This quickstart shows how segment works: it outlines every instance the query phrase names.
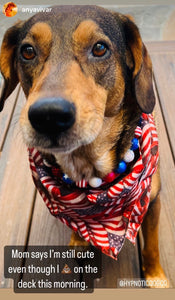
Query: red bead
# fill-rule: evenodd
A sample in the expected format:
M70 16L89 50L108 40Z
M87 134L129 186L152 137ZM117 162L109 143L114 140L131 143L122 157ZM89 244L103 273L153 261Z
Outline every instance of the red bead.
M115 181L116 175L114 172L112 172L110 173L104 177L104 181L108 182L112 182L114 179Z

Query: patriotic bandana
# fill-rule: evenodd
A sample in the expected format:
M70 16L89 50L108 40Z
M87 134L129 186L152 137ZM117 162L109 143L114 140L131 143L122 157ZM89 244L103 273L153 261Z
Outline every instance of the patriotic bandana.
M131 172L117 181L115 180L104 190L105 184L98 188L83 188L83 183L77 182L72 185L65 184L62 179L62 173L58 165L47 165L42 155L37 149L33 148L28 149L30 165L34 182L51 214L58 218L65 224L78 233L84 239L100 249L104 253L116 259L124 243L125 237L134 244L139 229L149 205L151 185L151 176L156 172L159 155L158 150L158 138L152 114L142 114L141 123L140 127L136 127L135 135L139 140L139 157L133 166Z

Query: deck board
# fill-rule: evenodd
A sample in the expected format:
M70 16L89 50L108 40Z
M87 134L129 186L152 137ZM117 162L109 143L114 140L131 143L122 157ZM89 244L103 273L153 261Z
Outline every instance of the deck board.
M175 191L175 174L174 163L172 154L165 126L163 122L163 118L162 118L160 106L157 98L156 112L156 116L158 125L158 131L160 150L160 163L161 185L161 190L160 194L161 204L160 223L159 228L159 243L160 259L162 266L165 271L167 277L170 282L170 287L175 287L174 269L175 271L175 262L172 257L175 257L175 230L174 217L173 217L175 210L175 203L174 199Z
M15 90L10 96L7 102L7 103L4 108L3 113L0 114L0 152L2 151L3 145L5 141L8 131L13 114L15 107L15 105L17 101L19 93L19 85Z
M174 128L175 123L174 118L175 105L174 107L175 89L175 43L166 43L161 47L159 42L154 42L149 49L153 64L156 92L156 117L158 125L158 130L160 150L160 163L161 185L161 191L160 195L161 201L161 209L160 222L159 239L160 259L166 275L170 282L170 287L175 287L175 234L175 225L174 221L175 211L175 171L174 158L175 142Z
M58 220L51 216L39 194L36 194L35 188L31 178L28 161L26 148L23 144L22 139L19 133L19 129L16 124L24 101L24 97L22 92L18 93L18 87L13 94L9 97L4 110L0 115L0 151L2 151L0 158L0 266L0 287L12 287L12 280L4 279L3 274L3 246L8 245L48 245L67 245L70 237L71 231ZM162 186L161 193L161 201L162 205L160 221L160 256L162 264L166 274L170 281L170 286L175 288L175 225L174 221L175 211L175 176L174 156L175 148L174 117L175 73L175 42L156 42L147 44L153 63L157 102L156 106L160 149L161 173ZM102 278L95 281L95 287L108 287L113 288L117 286L117 280L124 278L128 278L132 279L141 277L140 271L139 248L138 243L135 247L127 241L126 242L117 262L103 255L102 260Z
M174 122L175 102L175 47L175 43L173 40L172 42L164 43L157 42L148 44L148 47L151 54L152 64L153 62L154 73L158 95L160 100L160 104L163 116L167 128L167 132L170 143L173 152L174 160L175 158L175 133L174 126L175 122Z
M125 278L132 280L140 278L141 276L139 257L139 251L137 242L135 246L131 244L128 240L126 240L124 245L120 253L119 254L118 259L119 260L115 261L111 258L105 255L102 255L102 276L100 279L96 280L94 286L97 288L116 288L120 286L119 284L119 280Z
M12 279L4 279L3 270L3 249L5 245L25 245L27 239L29 226L32 212L34 193L35 189L31 178L28 161L26 147L22 144L20 135L19 134L19 129L18 124L14 125L16 119L16 115L19 115L19 109L23 101L23 94L21 93L18 99L18 105L14 113L9 130L0 159L1 171L4 170L3 174L0 178L0 287L8 288L12 286Z
M154 54L152 57L153 63L154 64L155 76L156 83L159 94L159 98L161 103L161 107L163 112L163 116L165 119L165 121L168 133L168 138L169 138L173 153L174 158L175 156L175 140L174 119L174 114L171 112L175 112L175 102L174 98L175 92L175 51L174 54L162 54L158 55ZM168 72L165 72L166 67L168 70Z
M71 230L68 228L57 219L51 216L51 215L39 193L37 193L34 210L29 239L29 245L67 245L69 242L71 234Z

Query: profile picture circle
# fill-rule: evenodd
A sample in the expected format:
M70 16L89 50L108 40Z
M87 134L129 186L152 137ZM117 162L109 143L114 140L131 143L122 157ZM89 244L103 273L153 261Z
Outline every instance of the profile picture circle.
M12 17L16 15L18 10L17 5L13 2L6 2L8 3L4 4L3 8L3 12L6 17Z

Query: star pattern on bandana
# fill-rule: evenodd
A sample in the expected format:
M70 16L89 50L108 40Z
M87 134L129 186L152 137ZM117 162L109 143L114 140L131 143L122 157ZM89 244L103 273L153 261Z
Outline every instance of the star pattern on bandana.
M69 222L71 222L72 218L71 220L71 217L61 212L61 213L58 214L59 219L60 218L63 218Z
M109 199L107 195L107 192L106 192L99 194L97 197L97 203L100 203L98 204L103 203L109 202Z
M48 174L48 173L44 167L37 167L36 169L39 176L39 178L41 178L49 175Z
M111 233L108 233L108 235L109 243L110 247L116 248L118 252L119 252L123 244L125 237L125 235L121 235L120 237L120 235L116 235Z
M93 215L104 211L105 208L101 206L100 207L97 203L97 205L95 205L89 208L85 209L74 209L74 211L80 215L87 215L87 216L89 215Z
M126 195L130 192L130 189L124 187L123 191L121 192L119 196L122 197Z

